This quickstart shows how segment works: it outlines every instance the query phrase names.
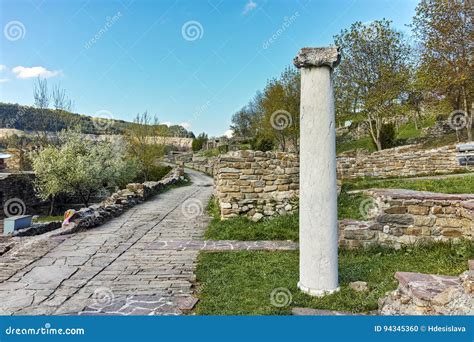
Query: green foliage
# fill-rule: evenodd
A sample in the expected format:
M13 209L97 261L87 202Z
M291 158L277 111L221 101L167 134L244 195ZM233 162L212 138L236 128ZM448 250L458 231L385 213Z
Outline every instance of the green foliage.
M251 142L251 146L252 150L261 151L265 152L273 150L274 146L274 142L272 139L265 137L255 137Z
M379 247L351 250L339 249L339 279L341 288L340 292L322 297L312 297L301 292L296 286L299 278L299 251L252 251L206 252L200 254L196 274L199 285L198 302L195 313L202 315L289 315L293 307L303 307L332 310L339 310L357 313L365 313L378 309L378 299L397 287L397 281L393 278L396 271L416 272L433 274L458 275L467 269L467 260L474 258L474 242L465 240L457 244L442 243L422 244L396 250ZM275 307L270 300L272 291L278 288L287 288L293 296L289 305L281 308ZM357 292L349 288L349 283L355 281L367 281L369 292Z
M129 159L134 160L139 167L139 179L142 181L154 180L161 172L158 163L159 159L163 157L167 151L167 147L164 145L159 143L159 136L158 121L156 117L150 117L146 111L142 114L138 114L127 130L125 136L125 140L127 143L127 147Z
M345 118L362 113L366 116L371 137L378 150L382 150L381 134L382 128L388 117L392 117L400 113L403 107L400 105L407 89L410 75L409 61L410 47L401 34L394 29L391 22L387 20L376 20L367 25L357 21L348 29L343 30L340 34L335 36L335 44L342 48L343 62L335 71L335 91L337 115Z
M386 149L391 148L396 146L396 134L395 125L392 123L386 123L388 124L383 124L380 131L380 142L382 149ZM374 142L374 147L377 147L375 143Z
M69 112L64 110L56 110L44 108L39 108L27 106L23 106L16 104L0 103L0 128L10 128L33 132L40 131L59 132L65 129L74 129L78 128L81 133L90 134L123 134L134 124L121 120L110 119L110 124L104 125L97 125L94 121L94 117ZM157 124L156 128L160 136L193 137L192 132L189 132L180 126L170 126Z
M360 139L354 140L343 141L339 142L336 137L336 152L337 154L358 149L364 149L370 152L372 152L376 151L376 147L375 147L371 138L369 137L365 137Z
M207 134L203 133L199 134L198 137L195 138L192 143L192 150L195 152L202 150L205 143L207 142L208 138Z
M468 114L474 98L474 62L472 56L472 43L474 35L474 23L472 15L472 5L469 0L421 0L417 6L412 28L419 47L420 53L418 57L420 61L419 70L419 85L435 102L448 100L452 109L462 109ZM468 139L472 141L472 118L468 115L467 131Z
M292 67L287 67L279 78L269 80L263 92L258 92L245 108L243 108L232 117L232 123L231 128L234 132L235 136L246 138L253 139L252 148L259 150L269 150L277 147L281 150L285 151L289 149L289 146L297 146L299 134L300 80L300 75L298 71Z
M86 206L88 206L90 198L103 188L111 189L124 186L136 176L137 169L135 164L125 159L123 146L106 141L96 142L84 138L77 132L65 131L60 134L60 144L56 146L49 146L38 152L31 153L32 164L36 177L35 185L39 196L44 199L53 198L60 194L78 195Z

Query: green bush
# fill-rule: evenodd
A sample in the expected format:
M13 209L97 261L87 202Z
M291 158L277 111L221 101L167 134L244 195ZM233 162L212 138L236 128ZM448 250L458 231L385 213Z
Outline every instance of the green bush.
M396 131L395 126L392 122L387 124L383 124L381 129L380 136L381 143L382 147L382 149L386 149L391 148L396 146Z
M274 141L268 138L262 137L255 137L251 142L251 146L253 150L263 151L264 152L273 150L274 146Z
M192 148L193 152L196 152L202 150L204 143L206 143L208 139L208 138L207 134L203 133L202 133L198 135L198 137L193 140L192 144Z

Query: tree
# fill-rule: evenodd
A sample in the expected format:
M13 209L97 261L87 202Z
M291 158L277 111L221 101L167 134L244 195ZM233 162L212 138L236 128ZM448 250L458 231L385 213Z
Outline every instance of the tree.
M124 151L122 146L106 141L97 142L86 139L77 132L63 131L59 136L60 144L56 146L51 145L38 152L33 152L30 156L36 179L35 183L38 194L41 198L54 200L59 194L66 194L79 196L85 206L89 206L90 199L102 189L112 189L116 187L122 187L134 178L136 174L136 166L124 157Z
M409 78L409 65L410 47L404 40L402 34L392 29L390 21L384 19L367 24L357 22L351 25L350 29L342 30L340 34L335 36L336 45L341 47L344 60L336 70L335 75L336 97L338 112L338 116L345 116L349 114L360 113L365 116L371 137L378 150L382 150L381 130L388 117L394 116L401 111L401 103Z
M263 92L258 92L248 105L233 115L231 128L236 136L240 137L251 138L254 142L253 146L265 146L265 148L276 145L283 151L288 150L290 144L297 149L299 134L299 117L300 95L300 76L298 71L292 67L287 67L279 78L269 80ZM256 143L261 141L265 144Z
M159 123L156 116L152 117L146 112L142 114L138 114L126 132L124 136L127 143L130 157L136 160L139 166L141 177L144 181L150 180L157 166L157 160L165 155L165 147L159 141L159 128L158 130Z
M73 104L71 100L66 96L66 92L65 89L61 88L61 84L56 84L53 88L51 95L53 102L54 108L57 110L62 110L70 112L72 112L73 108Z
M472 140L473 113L469 114L474 98L474 67L473 63L474 49L474 30L472 10L468 0L421 0L417 7L412 27L420 48L420 69L425 88L435 92L438 98L446 98L451 104L453 109L457 110L462 109L466 114L468 139Z
M193 140L192 145L192 150L195 152L202 150L203 147L206 142L207 142L208 138L207 134L203 133L199 134L198 137Z
M38 77L35 84L34 85L34 92L33 90L34 100L35 106L38 108L44 109L49 107L50 96L49 96L47 80L46 79L42 79Z

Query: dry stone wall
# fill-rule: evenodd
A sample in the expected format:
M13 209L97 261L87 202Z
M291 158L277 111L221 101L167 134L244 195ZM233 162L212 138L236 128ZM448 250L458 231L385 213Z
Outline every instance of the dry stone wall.
M461 171L474 171L474 166L460 166L456 156L456 145L445 146L440 148L425 150L417 145L409 145L375 152L370 154L357 154L353 152L343 154L338 157L338 175L339 179L351 179L365 177L376 177L383 178L413 176L442 173L449 173Z
M189 161L183 163L184 166L204 173L210 176L214 176L215 172L215 168L218 164L218 157L207 157L203 156L193 155L192 159Z
M235 151L218 157L214 166L215 193L220 205L222 218L226 218L244 215L257 221L266 216L272 216L292 212L298 208L299 182L299 164L298 155L278 152L244 151Z
M371 220L367 221L341 220L339 227L339 236L340 244L350 248L378 244L397 247L414 243L421 240L442 241L464 238L472 240L474 236L474 195L455 195L407 190L387 189L373 189L365 193L373 198Z

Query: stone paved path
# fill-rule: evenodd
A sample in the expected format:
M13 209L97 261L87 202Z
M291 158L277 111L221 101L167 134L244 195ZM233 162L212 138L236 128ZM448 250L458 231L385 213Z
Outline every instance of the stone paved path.
M194 301L192 294L193 272L198 250L153 249L149 247L163 240L202 240L203 233L209 219L203 212L212 192L212 179L194 171L188 171L192 180L192 185L173 189L129 210L122 215L101 226L87 231L32 243L14 256L8 253L0 258L0 315L25 314L75 314L85 311L103 312L121 314L181 314L182 310L192 307Z
M192 180L192 185L173 189L132 208L120 216L99 227L72 235L54 236L54 232L31 238L23 238L21 249L9 252L0 257L0 315L146 315L153 314L174 315L181 314L193 308L197 300L193 295L194 271L199 250L288 250L298 248L294 242L256 241L252 242L232 241L203 241L203 233L210 219L205 213L205 208L212 193L212 179L198 172L187 170Z

